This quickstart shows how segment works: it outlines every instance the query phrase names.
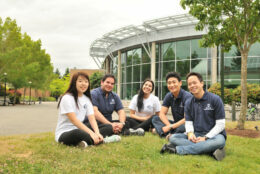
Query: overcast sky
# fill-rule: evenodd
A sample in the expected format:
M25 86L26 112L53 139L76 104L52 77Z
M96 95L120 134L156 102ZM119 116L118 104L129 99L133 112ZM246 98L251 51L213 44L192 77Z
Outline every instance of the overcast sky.
M56 71L57 67L61 72L63 74L66 68L91 69L99 68L97 66L89 55L89 48L91 44L95 39L100 38L105 34L116 29L129 25L140 25L145 21L168 16L187 13L187 11L184 11L179 4L180 0L95 0L0 0L0 16L4 21L7 16L16 19L18 26L22 28L22 33L27 32L32 38L34 41L40 39L42 42L42 46L51 57L51 61Z

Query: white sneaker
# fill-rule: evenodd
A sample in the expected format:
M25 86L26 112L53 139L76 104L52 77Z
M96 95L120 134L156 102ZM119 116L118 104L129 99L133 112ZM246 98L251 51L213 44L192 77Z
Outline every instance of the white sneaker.
M131 128L128 130L130 131L130 135L134 135L143 136L145 135L145 133L144 129L140 128L139 128L135 130Z
M83 149L87 147L89 145L84 141L82 141L78 143L77 147Z
M113 136L105 137L104 139L104 143L108 143L119 142L121 139L122 138L118 135L111 135Z

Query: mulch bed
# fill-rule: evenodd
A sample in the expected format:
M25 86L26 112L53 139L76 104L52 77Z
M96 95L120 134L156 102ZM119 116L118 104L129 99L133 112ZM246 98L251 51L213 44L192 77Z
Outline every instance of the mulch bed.
M226 129L227 134L230 135L235 135L243 137L252 138L260 138L260 131L246 129L242 130L236 129Z

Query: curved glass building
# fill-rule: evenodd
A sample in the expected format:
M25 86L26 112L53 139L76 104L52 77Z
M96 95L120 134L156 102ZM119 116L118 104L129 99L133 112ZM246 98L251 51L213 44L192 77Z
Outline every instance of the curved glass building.
M103 69L107 72L112 73L117 77L116 91L122 99L127 100L131 99L138 91L143 80L150 77L156 84L155 93L161 100L168 91L165 80L166 72L175 71L181 74L183 81L183 89L187 88L185 78L186 74L192 71L202 73L205 84L208 89L210 85L220 81L220 49L216 47L208 48L201 48L199 42L202 37L208 31L196 31L195 26L198 21L187 13L183 15L171 16L143 22L143 24L138 26L131 25L110 32L106 34L101 38L94 41L90 48L90 55L95 61L99 68ZM241 55L234 45L229 52L224 54L224 64L225 86L234 87L240 84L241 64ZM260 83L260 44L259 42L252 45L248 58L248 83Z

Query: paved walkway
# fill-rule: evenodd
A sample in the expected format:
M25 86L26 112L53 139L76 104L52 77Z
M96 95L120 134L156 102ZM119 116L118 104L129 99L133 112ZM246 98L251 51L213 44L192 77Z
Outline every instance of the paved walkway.
M57 102L43 102L40 104L38 103L30 105L0 106L0 136L6 135L29 134L33 133L50 132L54 132L56 127L58 115Z

